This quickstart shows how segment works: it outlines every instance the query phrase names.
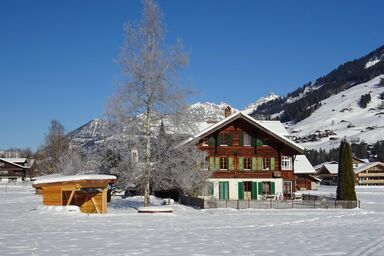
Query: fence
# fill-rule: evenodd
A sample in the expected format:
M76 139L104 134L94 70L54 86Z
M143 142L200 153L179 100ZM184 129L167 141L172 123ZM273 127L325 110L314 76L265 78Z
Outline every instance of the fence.
M32 182L28 181L19 182L15 181L10 181L12 182L0 182L0 191L3 192L8 192L8 189L14 187L21 187L25 188L26 187L30 187L32 186Z
M210 199L195 198L183 196L180 198L181 203L187 205L203 209L216 208L224 208L247 209L251 208L254 209L304 209L329 208L344 208L349 209L356 208L360 208L360 201L352 201L328 200L324 199L320 200L280 200L220 200L212 198Z

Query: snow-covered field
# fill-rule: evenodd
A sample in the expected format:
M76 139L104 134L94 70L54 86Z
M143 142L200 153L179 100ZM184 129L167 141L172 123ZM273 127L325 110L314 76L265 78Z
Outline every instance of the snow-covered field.
M41 207L41 197L34 194L32 188L16 186L0 187L0 255L357 255L384 255L384 187L370 188L358 188L358 198L361 202L361 209L335 209L329 210L325 209L253 210L218 209L206 210L198 210L180 205L174 205L174 214L138 214L134 208L142 205L136 198L124 199L114 197L109 205L109 213L104 215L88 215L75 212L67 212ZM321 187L320 193L328 192L334 193L335 187Z

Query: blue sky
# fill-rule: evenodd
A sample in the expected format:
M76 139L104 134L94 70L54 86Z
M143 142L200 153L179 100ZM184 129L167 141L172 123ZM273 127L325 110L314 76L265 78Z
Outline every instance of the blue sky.
M185 47L190 53L190 63L181 74L183 83L193 86L198 93L190 101L226 102L240 109L272 91L282 96L307 82L324 75L344 62L364 55L384 44L382 11L384 7L384 1L323 1L270 1L236 0L160 0L159 4L164 14L167 31L167 43L172 44L179 38L183 39ZM95 1L77 0L56 1L30 0L0 0L0 109L1 113L0 132L0 149L15 147L36 149L42 142L52 119L58 119L69 132L94 118L103 118L106 101L113 93L120 81L120 66L116 63L123 40L123 23L140 19L141 2L134 0Z

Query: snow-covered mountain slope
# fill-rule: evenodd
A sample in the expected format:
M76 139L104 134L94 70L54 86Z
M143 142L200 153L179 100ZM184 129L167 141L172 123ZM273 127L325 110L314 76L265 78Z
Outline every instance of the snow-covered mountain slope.
M232 108L232 112L235 113L240 111L232 107L229 104L222 102L219 104L212 103L208 102L204 102L204 103L199 102L191 105L190 108L191 112L199 117L201 120L209 122L216 122L221 120L224 119L224 110L228 105Z
M352 142L362 142L372 143L384 139L384 102L379 94L384 93L384 85L380 85L380 81L384 76L384 74L365 83L359 84L326 99L321 102L321 106L316 110L307 118L293 125L288 125L289 130L299 144L308 149L328 149L338 147L341 139L345 137ZM362 95L370 93L371 99L366 108L361 108L359 104Z
M261 105L265 103L276 99L281 97L272 92L271 92L266 96L261 98L247 106L243 111L244 113L249 114L250 114L257 110L257 108Z
M114 148L117 144L127 142L126 133L112 122L100 119L94 119L80 127L67 134L73 147L81 148L82 150L94 152L102 149L103 148ZM222 103L218 104L206 102L204 103L195 103L190 106L190 110L194 116L198 117L198 121L196 123L196 127L197 131L202 130L216 122L221 121L224 117L224 109L230 104ZM233 113L240 111L238 109L232 108ZM172 129L171 133L176 131ZM166 119L164 123L168 123Z

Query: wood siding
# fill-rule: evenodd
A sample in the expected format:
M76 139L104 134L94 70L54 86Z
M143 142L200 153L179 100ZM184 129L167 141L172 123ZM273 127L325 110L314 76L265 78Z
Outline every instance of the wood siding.
M241 119L238 119L219 130L200 140L197 145L199 149L208 153L208 165L217 164L218 160L215 159L220 157L231 158L228 162L228 170L218 170L217 166L213 169L214 171L212 178L274 178L281 178L285 181L291 181L293 185L292 188L295 192L295 177L293 169L294 157L297 152L293 149L270 135L264 132L256 127ZM256 164L252 166L251 170L242 170L240 161L244 158L250 158L252 162L254 158L258 159L265 158L274 163L270 164L270 170L263 170L258 163L256 168L254 168ZM287 156L292 158L292 170L281 170L281 156ZM244 134L251 136L251 145L244 145ZM221 145L223 136L220 136L221 133L227 134L227 145Z

